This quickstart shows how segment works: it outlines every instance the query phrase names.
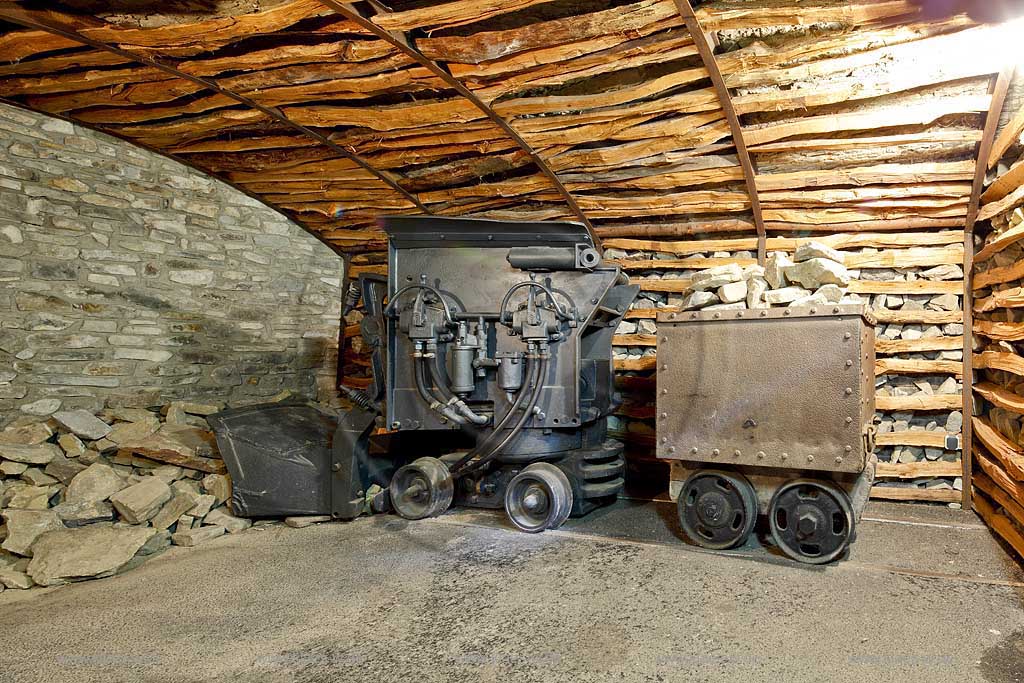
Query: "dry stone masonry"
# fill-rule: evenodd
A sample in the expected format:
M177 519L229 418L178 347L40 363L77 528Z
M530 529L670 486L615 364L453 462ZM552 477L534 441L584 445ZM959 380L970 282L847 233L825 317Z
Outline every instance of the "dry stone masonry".
M0 105L0 427L22 416L44 417L80 407L94 414L106 405L144 407L176 400L255 401L287 389L310 398L333 384L340 299L341 260L316 239L280 215L226 185L172 161L117 140L62 121Z

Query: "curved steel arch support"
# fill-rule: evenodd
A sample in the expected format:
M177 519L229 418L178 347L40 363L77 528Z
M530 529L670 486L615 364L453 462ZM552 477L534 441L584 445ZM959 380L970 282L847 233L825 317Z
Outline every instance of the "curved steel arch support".
M385 183L424 213L431 213L427 207L414 195L403 188L391 175L374 167L356 154L332 141L327 136L291 120L275 108L262 105L248 97L223 88L216 81L191 75L150 57L142 55L81 35L74 26L64 25L40 15L53 13L44 11L39 12L5 4L0 4L0 19L28 28L44 31L70 39L95 49L107 51L133 61L158 69L178 78L190 81L207 89L234 99L238 102L256 110L329 148L353 162Z
M569 191L547 163L543 160L526 140L500 115L447 70L444 66L422 54L404 34L389 31L379 26L356 10L352 5L334 0L319 0L322 4L352 21L402 52L430 71L462 96L470 101L494 123L500 128L525 152L544 175L549 179L556 190L564 199L572 211L585 226L595 247L600 248L600 242L591 223ZM378 3L370 2L375 9L383 9Z
M751 202L751 209L758 239L758 262L763 265L766 259L766 231L756 185L756 172L743 137L743 132L728 89L723 78L711 47L689 0L674 0L678 10L692 37L695 45L713 84L728 122Z

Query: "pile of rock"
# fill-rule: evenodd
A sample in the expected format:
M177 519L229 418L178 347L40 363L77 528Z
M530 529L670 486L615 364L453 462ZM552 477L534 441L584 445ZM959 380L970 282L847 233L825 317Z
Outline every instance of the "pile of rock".
M223 534L241 531L251 526L251 521L232 515L228 506L232 486L204 417L223 407L177 401L158 410L113 407L96 415L83 410L59 411L47 416L25 416L10 424L0 435L0 589L58 585L70 581L110 575L131 567L171 545L192 546Z

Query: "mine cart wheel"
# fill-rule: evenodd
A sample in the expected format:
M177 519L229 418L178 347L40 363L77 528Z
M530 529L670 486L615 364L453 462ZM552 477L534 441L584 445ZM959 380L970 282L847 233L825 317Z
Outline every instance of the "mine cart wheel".
M561 469L549 463L535 463L528 466L510 481L505 492L504 502L506 514L514 525L525 532L535 533L560 527L569 516L573 503L572 487L567 476Z
M454 481L448 469L440 459L430 457L422 457L398 469L391 480L389 491L393 507L398 514L407 519L421 519L440 515L450 507L454 492Z
M684 531L693 542L702 547L721 550L735 547L745 542L755 526L758 510L756 493L746 478L737 473L715 470L700 470L691 475L685 482L679 494L677 505L680 522Z
M840 556L850 543L854 532L854 516L848 496L841 490L825 482L806 480L795 480L784 484L774 495L768 510L771 534L778 547L788 556L801 562L812 564L824 564Z

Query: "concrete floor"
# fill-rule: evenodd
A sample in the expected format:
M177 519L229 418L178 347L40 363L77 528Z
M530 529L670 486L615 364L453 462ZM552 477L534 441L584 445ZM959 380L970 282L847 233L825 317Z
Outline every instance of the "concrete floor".
M673 508L662 503L624 501L557 531L532 536L509 529L499 515L456 510L438 519L414 522L383 516L298 530L279 526L257 528L192 549L174 549L121 576L42 591L0 593L0 681L216 681L317 682L354 681L672 681L677 680L884 681L1024 681L1024 576L974 516L944 509L871 504L850 558L824 569L799 566L755 544L735 553L710 553L689 548L675 538Z

